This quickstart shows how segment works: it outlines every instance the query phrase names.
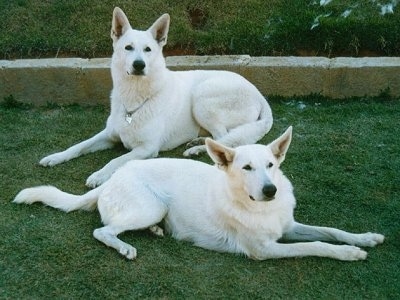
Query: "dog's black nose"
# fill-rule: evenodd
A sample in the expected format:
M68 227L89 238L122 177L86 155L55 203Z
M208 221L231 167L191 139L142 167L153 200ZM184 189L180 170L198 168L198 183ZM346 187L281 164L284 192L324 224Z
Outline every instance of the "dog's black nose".
M142 60L135 60L133 63L133 67L135 71L143 71L143 69L144 69L146 65L144 61Z
M271 184L268 184L263 187L262 191L265 197L266 196L268 198L273 198L275 195L277 190L275 185Z

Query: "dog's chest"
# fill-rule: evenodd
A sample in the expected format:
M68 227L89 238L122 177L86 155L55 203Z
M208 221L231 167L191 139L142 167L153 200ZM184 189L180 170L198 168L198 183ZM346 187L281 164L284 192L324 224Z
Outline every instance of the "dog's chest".
M149 100L145 100L140 103L128 106L123 104L119 105L112 113L111 120L114 129L125 147L130 150L134 148L139 144L143 143L144 139L145 141L151 133L149 133L149 120L151 120L151 116L152 114L149 107L147 107Z

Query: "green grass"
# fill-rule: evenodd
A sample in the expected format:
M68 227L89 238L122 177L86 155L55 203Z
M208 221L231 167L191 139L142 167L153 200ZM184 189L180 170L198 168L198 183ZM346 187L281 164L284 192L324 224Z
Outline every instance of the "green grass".
M394 8L394 14L380 15L379 1L346 0L330 2L327 6L320 6L319 1L303 0L296 1L270 0L215 1L211 0L189 1L165 1L161 0L139 1L121 0L117 2L109 0L89 2L85 0L64 1L32 1L20 0L16 1L0 0L0 59L73 56L86 57L110 56L112 50L110 32L112 11L115 5L120 6L127 14L134 28L147 29L162 13L169 12L172 20L166 51L166 55L187 54L235 54L266 55L320 55L331 56L400 55L400 5ZM354 9L347 18L341 17L342 12L350 8ZM319 15L318 26L310 29Z
M218 298L231 299L291 298L304 299L400 299L400 251L399 186L400 154L399 100L389 100L383 97L372 99L350 99L343 101L332 101L315 96L304 98L272 98L271 103L275 118L273 129L261 142L268 143L290 125L294 125L294 136L283 169L294 185L298 203L296 218L302 222L336 227L355 232L375 231L386 235L385 244L369 250L368 260L361 262L344 262L323 258L306 258L254 261L241 256L208 251L168 237L158 239L147 232L128 232L121 235L122 239L138 248L138 259L132 262L125 260L115 251L96 241L91 232L102 224L97 212L73 212L68 214L42 205L17 205L10 202L21 188L42 184L53 184L69 192L80 193L87 191L83 184L89 175L126 150L119 148L88 155L52 168L39 167L38 161L45 155L65 148L92 135L103 128L108 112L106 107L58 106L38 107L20 106L15 99L9 99L0 105L0 166L1 172L0 225L0 299L133 299L137 298L200 299ZM168 157L181 157L183 147L162 155ZM210 161L202 155L201 160Z

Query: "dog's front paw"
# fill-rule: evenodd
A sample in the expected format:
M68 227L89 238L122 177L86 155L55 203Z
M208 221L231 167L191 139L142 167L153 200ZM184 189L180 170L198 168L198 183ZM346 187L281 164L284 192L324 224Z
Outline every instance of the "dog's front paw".
M375 233L367 232L369 233L360 234L360 239L358 243L356 244L359 246L369 247L373 247L384 242L384 235L379 234Z
M39 164L43 166L50 166L50 167L61 163L66 161L67 160L63 154L61 153L57 153L47 156L40 160Z
M367 252L355 246L344 245L338 247L341 247L341 252L338 258L341 260L348 261L365 260L367 256Z
M185 151L184 150L183 156L187 156L185 157L191 156L198 155L204 152L206 152L206 147L203 145L199 146L197 146L190 148Z
M110 175L102 170L99 170L88 177L86 181L86 186L92 188L99 186L109 179Z
M125 244L121 246L119 250L119 253L124 256L128 259L132 260L136 258L137 256L137 252L136 248L133 247L127 244Z

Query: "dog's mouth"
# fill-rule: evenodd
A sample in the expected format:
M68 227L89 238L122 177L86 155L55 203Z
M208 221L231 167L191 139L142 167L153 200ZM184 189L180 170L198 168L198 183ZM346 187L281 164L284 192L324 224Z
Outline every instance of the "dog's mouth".
M130 76L143 76L145 75L144 71L139 71L135 70L132 72L127 71L127 75Z
M271 201L275 199L275 197L268 197L264 196L262 200L259 201ZM249 198L253 201L258 201L251 195L249 195Z
M144 71L136 71L136 69L133 73L133 75L138 76L144 76L145 75Z

